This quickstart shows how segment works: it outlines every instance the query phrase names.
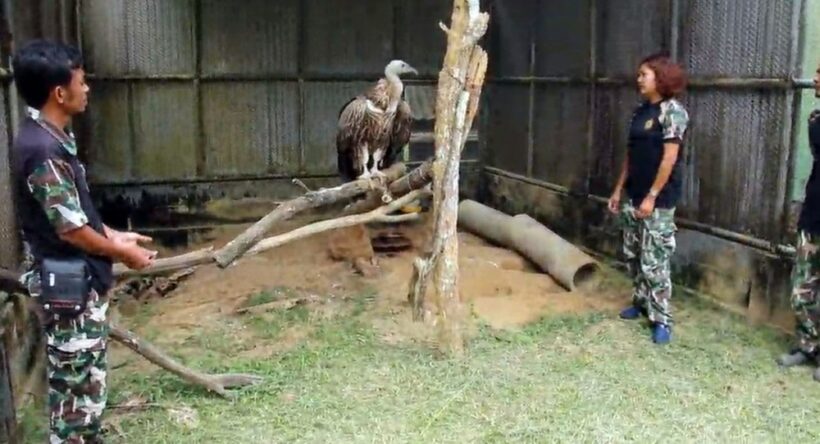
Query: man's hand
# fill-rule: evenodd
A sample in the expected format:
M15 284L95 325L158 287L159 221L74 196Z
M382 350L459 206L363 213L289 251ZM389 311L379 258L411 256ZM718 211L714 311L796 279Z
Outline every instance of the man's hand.
M621 190L615 190L611 196L608 201L608 208L610 212L614 214L618 214L620 212Z
M153 264L153 261L158 252L149 250L137 245L136 241L132 242L124 243L120 243L120 258L125 265L131 269L136 270L141 270Z
M655 198L648 194L642 202L635 214L637 218L642 219L647 218L651 216L655 208Z

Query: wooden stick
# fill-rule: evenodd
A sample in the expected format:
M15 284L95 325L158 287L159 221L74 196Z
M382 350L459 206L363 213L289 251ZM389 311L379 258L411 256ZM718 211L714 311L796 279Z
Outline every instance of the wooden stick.
M258 384L264 379L260 377L246 374L206 374L189 368L181 364L166 354L149 342L142 339L132 332L112 324L110 328L110 336L127 347L144 357L151 362L191 383L201 386L226 398L232 398L233 394L228 389Z
M422 188L431 182L432 178L433 162L428 160L416 168L406 175L392 182L388 189L391 195L395 197L400 197L414 190ZM345 208L344 213L345 215L362 213L377 208L382 204L379 193L375 192L371 192L363 199L352 204Z
M309 209L316 208L354 197L365 193L373 189L374 185L372 181L363 179L347 183L337 187L315 191L283 203L215 253L214 257L219 266L225 268L259 242L270 229L278 223L291 218L296 214ZM391 182L405 173L406 167L400 162L383 171L385 175L387 183Z
M238 308L235 312L237 314L259 314L274 310L287 310L304 303L311 302L316 302L322 300L318 296L312 295L285 299L247 307Z

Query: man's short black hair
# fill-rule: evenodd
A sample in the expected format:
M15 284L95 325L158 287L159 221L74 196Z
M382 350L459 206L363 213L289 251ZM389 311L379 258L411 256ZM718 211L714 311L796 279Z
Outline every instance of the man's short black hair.
M26 44L17 51L12 62L14 81L21 96L30 107L40 109L47 101L51 91L58 86L66 86L71 82L73 70L82 68L83 62L80 51L69 45L43 40L34 40Z

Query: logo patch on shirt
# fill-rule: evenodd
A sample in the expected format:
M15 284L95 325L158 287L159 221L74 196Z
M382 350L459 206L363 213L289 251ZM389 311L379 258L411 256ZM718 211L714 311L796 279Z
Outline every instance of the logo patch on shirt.
M654 124L654 119L650 119L646 121L644 126L645 130L651 130Z

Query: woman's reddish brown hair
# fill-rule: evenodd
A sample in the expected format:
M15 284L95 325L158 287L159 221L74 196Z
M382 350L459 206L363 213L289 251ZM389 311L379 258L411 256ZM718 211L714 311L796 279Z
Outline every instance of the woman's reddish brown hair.
M687 84L687 76L685 70L678 64L672 61L670 57L665 53L658 53L649 56L642 60L640 66L645 65L651 69L655 74L658 93L665 99L676 97L685 91Z

